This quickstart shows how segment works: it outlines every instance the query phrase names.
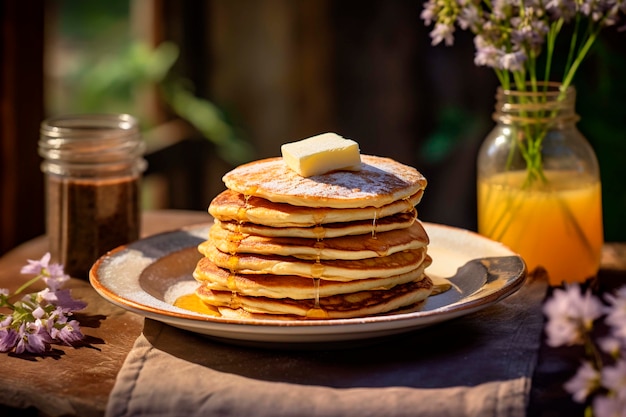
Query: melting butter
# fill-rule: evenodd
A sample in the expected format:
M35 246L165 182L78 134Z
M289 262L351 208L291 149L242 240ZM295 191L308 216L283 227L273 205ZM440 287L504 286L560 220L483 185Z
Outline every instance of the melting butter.
M358 143L352 140L344 138L332 132L318 135L295 142L288 143L281 146L281 151L283 159L288 167L303 177L308 177L327 173L338 170L349 170L353 171L360 170L361 163L359 147Z

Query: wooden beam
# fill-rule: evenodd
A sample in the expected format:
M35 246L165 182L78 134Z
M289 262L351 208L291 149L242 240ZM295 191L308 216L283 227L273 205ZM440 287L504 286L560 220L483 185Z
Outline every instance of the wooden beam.
M44 5L43 1L29 1L10 0L0 2L0 183L0 254L28 239L44 232L44 215L43 176L39 167L40 159L37 153L39 125L43 117L43 51Z

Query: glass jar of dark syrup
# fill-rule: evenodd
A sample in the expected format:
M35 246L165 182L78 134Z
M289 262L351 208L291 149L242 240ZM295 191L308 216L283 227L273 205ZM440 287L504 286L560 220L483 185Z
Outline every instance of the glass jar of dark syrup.
M40 131L39 154L44 158L41 168L45 176L46 204L46 228L52 260L63 264L66 273L76 278L88 279L89 270L97 259L111 249L138 239L140 231L140 180L146 165L143 155L145 147L136 119L126 114L87 114L55 117L42 122Z

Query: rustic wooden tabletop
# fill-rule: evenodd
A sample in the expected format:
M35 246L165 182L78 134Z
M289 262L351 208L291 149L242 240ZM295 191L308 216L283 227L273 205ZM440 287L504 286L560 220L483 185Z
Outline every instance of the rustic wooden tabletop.
M72 279L70 283L74 296L87 302L88 306L79 316L83 332L86 336L85 345L77 348L56 345L50 353L44 356L17 356L12 354L4 355L0 361L0 416L76 416L87 417L104 415L108 398L118 373L127 355L144 326L143 317L115 306L99 296L86 280ZM547 410L552 405L557 413L561 402L568 397L565 392L555 393L561 383L561 374L555 376L551 364L554 356L561 353L542 347L535 376L541 381L533 381L534 390L531 400L531 409ZM28 259L38 259L48 250L45 237L39 237L15 248L0 258L0 288L15 289L26 280L19 272ZM144 213L142 235L146 236L190 225L210 222L211 218L206 212L165 210ZM626 243L608 243L604 248L600 275L603 286L614 287L626 282Z

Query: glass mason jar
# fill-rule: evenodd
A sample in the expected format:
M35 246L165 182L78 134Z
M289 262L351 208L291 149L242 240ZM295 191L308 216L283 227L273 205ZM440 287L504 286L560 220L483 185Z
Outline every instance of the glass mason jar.
M600 262L603 237L601 186L598 162L592 147L576 127L579 118L575 110L575 90L572 86L562 92L559 83L540 84L537 92L498 89L494 118L497 124L485 139L479 151L477 162L478 232L503 243L523 257L530 272L541 266L547 271L551 285L559 285L565 282L582 282L597 275Z
M42 122L40 130L39 153L43 158L41 168L45 176L46 206L46 226L50 252L54 261L64 264L65 272L73 277L87 279L90 268L99 257L114 248L138 239L140 230L140 178L147 164L143 158L144 146L136 119L126 114L87 114L63 116L48 119Z

